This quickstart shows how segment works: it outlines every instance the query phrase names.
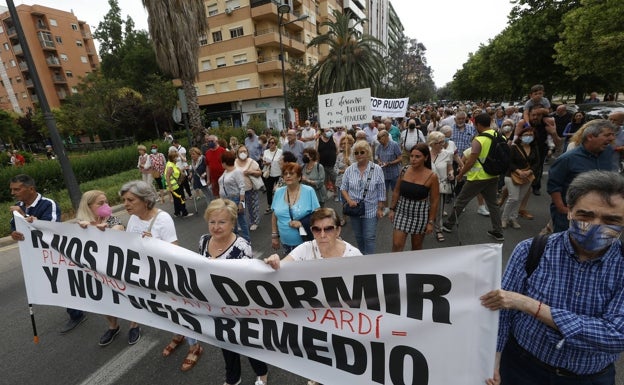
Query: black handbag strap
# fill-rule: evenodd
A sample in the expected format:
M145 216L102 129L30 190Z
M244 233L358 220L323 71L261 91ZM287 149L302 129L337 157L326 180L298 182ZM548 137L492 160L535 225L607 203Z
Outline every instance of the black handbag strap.
M361 201L364 201L365 198L369 187L372 176L374 169L374 165L373 167L372 163L369 171L369 175L367 179L366 186L362 196Z

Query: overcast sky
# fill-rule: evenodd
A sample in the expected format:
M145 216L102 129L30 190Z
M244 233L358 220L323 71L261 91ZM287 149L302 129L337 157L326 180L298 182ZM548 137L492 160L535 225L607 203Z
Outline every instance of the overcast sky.
M405 34L410 38L414 38L425 45L428 64L433 70L433 78L438 88L451 81L453 76L467 59L470 52L475 52L481 43L485 44L503 30L507 24L507 16L513 5L507 0L481 0L477 2L464 0L439 0L429 1L407 0L391 0L391 1L405 28ZM87 22L94 31L109 9L107 0L14 0L15 5L24 4L38 4L67 11L73 11L78 18ZM123 18L130 14L138 28L147 30L147 15L140 0L119 0Z

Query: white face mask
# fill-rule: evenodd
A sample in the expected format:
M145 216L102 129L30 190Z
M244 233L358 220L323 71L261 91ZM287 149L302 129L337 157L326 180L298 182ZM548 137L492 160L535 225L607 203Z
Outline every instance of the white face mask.
M241 153L240 152L239 157L242 160L246 160L248 156L248 154L246 153Z

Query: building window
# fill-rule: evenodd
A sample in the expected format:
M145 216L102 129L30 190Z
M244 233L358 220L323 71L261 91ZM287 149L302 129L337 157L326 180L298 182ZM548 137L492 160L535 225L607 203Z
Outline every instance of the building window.
M67 61L68 61L68 56L65 54L62 53L58 56L62 59L60 60Z
M211 62L210 60L202 60L201 63L201 67L202 71L212 70Z
M77 31L79 30L79 28L77 24L73 24L72 22L71 26L72 30Z
M226 65L225 57L218 57L220 58L216 58L217 69L218 68L225 67Z
M15 67L17 65L15 60L13 59L11 59L10 62L9 61L11 67Z
M63 43L62 41L62 37L60 36L56 36L55 39L58 44L62 44Z
M76 40L76 45L79 47L83 47L83 43L82 40Z
M0 33L4 33L4 29L1 25L0 28Z
M26 92L23 92L22 95L22 99L27 99L27 97L28 97Z
M228 92L229 90L229 84L226 80L226 82L222 82L219 84L220 88L220 92Z
M242 64L247 62L247 59L246 54L241 54L237 55L234 55L233 58L234 64Z
M22 78L19 76L18 75L15 79L16 83L20 83L22 82Z
M243 26L232 29L230 29L230 32L231 38L235 38L238 37L243 36Z
M56 27L58 25L56 20L54 19L49 19L49 21L50 25Z
M227 9L228 8L231 9L231 10L240 8L240 0L226 0L225 4Z
M210 5L207 6L208 16L213 16L217 14L218 12L217 3Z
M81 56L80 59L82 63L88 63L88 58L85 56Z
M213 42L218 42L222 41L222 36L221 31L217 31L212 33Z
M77 94L78 92L78 91L77 87L71 87L71 91L73 94Z
M205 86L206 94L214 94L216 93L216 89L214 84L209 84Z
M73 74L72 71L65 71L65 73L66 77L71 78L73 78Z
M206 35L204 34L199 36L199 42L200 46L204 46L208 44L208 39Z
M250 79L242 79L236 81L236 88L240 90L241 89L246 89L251 87L251 84Z
M10 49L9 44L7 43L3 43L3 46L6 51L9 51Z

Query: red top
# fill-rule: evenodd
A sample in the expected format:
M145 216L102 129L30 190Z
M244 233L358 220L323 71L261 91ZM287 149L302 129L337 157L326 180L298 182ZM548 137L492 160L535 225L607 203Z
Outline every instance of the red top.
M210 182L216 182L221 175L223 174L224 170L221 160L221 154L227 150L223 147L219 146L213 150L207 150L205 154L206 165L209 171L210 175Z

